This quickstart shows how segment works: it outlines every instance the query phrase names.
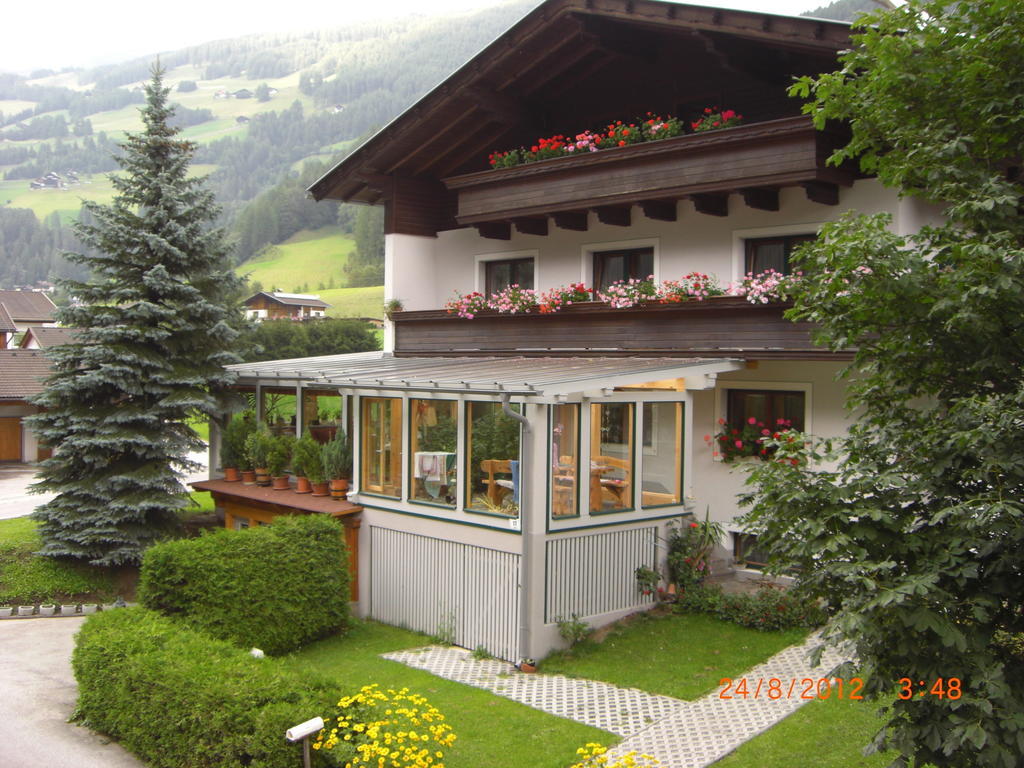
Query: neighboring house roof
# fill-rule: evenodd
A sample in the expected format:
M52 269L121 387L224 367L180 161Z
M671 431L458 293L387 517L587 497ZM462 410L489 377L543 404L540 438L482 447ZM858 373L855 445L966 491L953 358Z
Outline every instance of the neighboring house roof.
M32 350L0 350L0 400L21 400L40 393L44 388L44 381L51 373L51 362L42 351Z
M312 295L277 292L259 292L245 301L246 305L261 296L267 297L271 300L283 305L290 306L300 306L318 308L329 308L331 305L321 300L318 296Z
M62 327L40 326L29 327L22 339L20 346L24 349L30 348L31 340L34 339L38 349L46 349L57 345L75 343L79 341L77 336L81 329Z
M0 333L14 333L18 330L14 322L4 304L0 302Z
M587 110L600 112L612 84L623 77L626 62L631 68L626 75L636 78L632 92L645 109L669 109L657 106L663 89L657 79L665 75L678 85L673 101L714 105L714 93L728 92L729 84L718 76L729 73L738 83L757 82L761 90L777 82L780 94L796 75L835 70L836 53L850 46L849 23L649 0L546 0L309 187L313 197L375 204L397 194L393 179L433 180L487 169L486 153L536 142L540 118L557 130L574 130L573 116ZM424 199L439 196L437 186L423 189ZM799 60L798 72L789 71L789 60ZM607 117L625 119L635 117L627 112ZM792 115L798 114L798 102L790 99Z
M643 383L658 380L705 376L738 369L745 364L740 359L678 358L569 358L469 357L431 358L395 357L383 351L230 365L228 369L237 372L240 378L274 379L284 385L306 381L335 386L394 391L421 391L526 397L547 397Z
M26 322L52 322L55 318L56 306L45 293L36 291L0 290L0 304L4 304L11 320Z

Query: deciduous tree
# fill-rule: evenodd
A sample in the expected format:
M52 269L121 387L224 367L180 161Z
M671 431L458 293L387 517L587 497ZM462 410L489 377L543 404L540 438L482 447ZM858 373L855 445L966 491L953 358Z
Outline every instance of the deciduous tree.
M852 139L832 160L856 160L886 184L943 206L944 220L910 235L898 234L887 216L851 216L825 228L816 245L805 247L801 263L809 279L790 316L820 324L820 341L832 348L857 350L849 370L850 402L857 419L847 438L826 442L782 441L775 460L755 471L748 519L782 567L799 566L806 587L825 600L833 614L828 633L853 644L866 693L882 704L888 719L874 744L901 752L896 765L1013 768L1024 753L1024 666L1016 638L1024 631L1020 597L1024 590L1024 223L1019 165L1024 145L1024 7L1016 0L990 0L956 3L911 1L895 10L876 14L861 25L841 70L794 86L818 124L840 119L851 125Z

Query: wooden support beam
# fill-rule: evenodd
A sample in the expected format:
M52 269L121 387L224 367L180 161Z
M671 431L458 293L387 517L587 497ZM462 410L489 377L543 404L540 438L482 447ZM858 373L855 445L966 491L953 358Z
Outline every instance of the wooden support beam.
M510 240L511 236L511 226L509 222L485 222L474 225L481 237L500 240Z
M628 227L631 225L631 208L628 206L601 206L594 209L600 222L606 224L615 226Z
M728 216L728 195L717 193L693 194L691 198L697 211L704 214L722 217Z
M548 235L548 221L546 217L532 217L528 218L519 218L512 220L516 230L521 233L533 235L544 236Z
M640 202L640 206L644 214L647 218L655 220L673 222L677 220L677 205L675 200L647 200Z
M761 210L772 211L779 211L779 193L778 188L764 187L746 188L739 190L743 197L745 204L749 207Z
M565 212L555 213L553 217L556 227L563 229L578 231L587 231L588 227L587 214L585 211L567 211Z
M817 203L834 206L839 204L839 190L836 184L818 181L809 181L801 184L808 199Z

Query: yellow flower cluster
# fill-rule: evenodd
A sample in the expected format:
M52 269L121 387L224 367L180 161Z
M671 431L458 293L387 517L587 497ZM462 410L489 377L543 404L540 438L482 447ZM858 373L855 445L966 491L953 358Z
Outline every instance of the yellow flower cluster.
M344 764L344 768L444 768L444 748L452 746L456 737L440 712L423 697L409 692L407 688L382 690L376 684L363 687L358 693L339 699L335 716L324 717L325 725L316 738L312 749L329 752L342 743L350 744Z
M618 758L613 762L609 762L608 749L601 744L591 742L577 750L577 754L582 758L581 762L576 763L570 768L657 768L662 765L657 759L650 755L638 753L634 751L629 752Z

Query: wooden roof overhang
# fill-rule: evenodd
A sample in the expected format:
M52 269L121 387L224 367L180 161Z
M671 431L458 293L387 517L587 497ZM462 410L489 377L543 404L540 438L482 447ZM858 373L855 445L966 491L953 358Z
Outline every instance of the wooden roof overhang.
M765 122L798 115L799 105L784 94L794 75L834 70L836 53L849 45L849 24L649 0L547 0L311 186L314 198L387 205L386 231L428 235L471 223L503 220L505 209L481 217L463 204L476 172L503 173L486 170L488 152L528 144L540 136L599 127L606 120L631 118L649 110L686 117L699 107L722 102L748 115L748 121ZM586 158L562 158L548 163L570 163L571 173L593 166L607 172L615 164L625 175L634 160L640 173L653 157L703 146L738 151L739 142L710 136L681 137L672 150L643 146L600 152ZM810 182L828 183L820 146L816 148L822 167L796 174L791 170L760 174L749 198L768 206L777 186ZM665 191L666 197L744 190L751 179L739 177L691 187L679 184ZM778 141L782 125L742 134L743 141ZM716 213L721 203L707 199L699 206ZM516 180L545 172L528 171L500 178ZM627 163L601 156L625 152ZM806 134L810 123L805 121L791 132ZM584 208L593 201L579 200L573 203ZM619 202L642 202L619 195ZM536 207L535 214L558 212Z

